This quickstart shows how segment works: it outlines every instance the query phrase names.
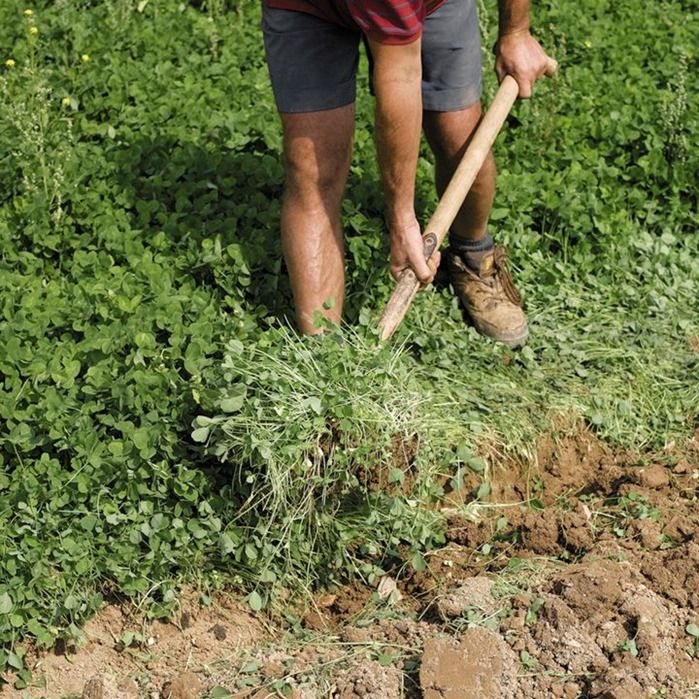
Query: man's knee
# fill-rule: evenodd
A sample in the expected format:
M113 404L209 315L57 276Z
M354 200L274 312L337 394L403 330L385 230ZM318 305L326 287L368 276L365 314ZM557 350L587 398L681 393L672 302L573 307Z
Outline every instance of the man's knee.
M351 158L353 123L353 108L350 106L324 112L282 116L284 127L284 147L285 187L288 194L304 198L339 199L343 192Z
M324 201L331 199L338 199L342 196L349 166L350 152L334 152L323 155L311 148L296 147L289 150L285 155L284 165L285 171L285 190L288 195L310 201L317 199Z
M426 136L431 148L438 159L446 161L458 160L469 142L481 118L481 106L479 102L466 109L454 112L426 112L424 122Z

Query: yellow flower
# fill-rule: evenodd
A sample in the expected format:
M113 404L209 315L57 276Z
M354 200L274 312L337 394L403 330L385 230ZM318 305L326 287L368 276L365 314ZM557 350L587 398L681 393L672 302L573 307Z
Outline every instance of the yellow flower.
M39 32L38 28L35 26L31 26L29 29L29 33L34 36L36 36Z
M592 43L590 39L584 41L584 45L587 49L591 49L593 44Z
M69 97L65 97L62 99L62 103L63 107L69 107L71 104L71 100Z
M16 63L13 59L10 58L5 61L5 64L6 68L10 69L14 67L15 67Z
M33 10L31 9L25 9L23 14L27 17L32 17L34 14Z
M80 58L81 58L82 63L87 63L90 61L90 57L89 55L85 53L86 54L82 54Z

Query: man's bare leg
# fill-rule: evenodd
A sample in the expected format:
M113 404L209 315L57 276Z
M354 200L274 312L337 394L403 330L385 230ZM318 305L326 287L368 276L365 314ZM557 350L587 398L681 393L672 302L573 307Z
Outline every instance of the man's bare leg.
M340 214L342 198L347 178L351 157L354 115L353 105L320 112L300 113L283 113L285 183L281 217L282 244L294 297L298 327L301 332L312 334L320 332L313 321L318 310L328 319L337 323L341 319L344 296L344 248Z
M469 108L453 112L425 112L423 122L426 137L435 157L435 176L438 195L442 195L462 157L481 116L481 105L480 101ZM494 197L496 173L495 161L491 151L472 186L451 228L452 238L471 241L481 240L486 234L487 224Z
M526 341L529 333L526 317L521 307L521 299L504 264L504 248L494 246L491 238L487 237L487 224L494 198L496 170L493 156L490 152L467 196L452 226L450 234L450 252L445 256L452 285L477 330L482 334L513 348L522 346ZM435 154L437 187L440 194L444 191L466 148L479 121L481 112L480 104L457 112L425 112L424 127L427 138Z

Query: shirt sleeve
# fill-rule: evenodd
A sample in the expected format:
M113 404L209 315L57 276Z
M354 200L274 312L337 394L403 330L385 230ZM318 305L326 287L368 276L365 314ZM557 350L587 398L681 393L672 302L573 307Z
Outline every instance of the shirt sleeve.
M347 0L348 10L354 21L367 36L373 40L385 44L407 44L416 40L421 34L426 14L425 0Z

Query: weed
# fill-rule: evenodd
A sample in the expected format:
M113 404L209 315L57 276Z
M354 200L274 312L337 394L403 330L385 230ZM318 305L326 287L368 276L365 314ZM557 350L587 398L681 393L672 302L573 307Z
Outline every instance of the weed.
M524 668L530 670L534 668L538 665L538 660L525 650L521 650L520 653L520 661L523 667Z
M665 157L673 172L677 172L682 164L687 160L688 146L685 121L687 117L687 80L689 72L689 59L687 53L681 53L679 57L676 78L671 92L662 104L661 117L666 136L664 151Z
M379 351L351 331L303 339L281 327L274 354L265 347L247 348L232 340L223 362L226 386L218 402L221 412L217 417L196 417L193 438L209 444L208 452L232 466L230 498L240 503L238 514L223 532L229 556L266 572L260 582L274 583L292 573L299 577L296 585L305 588L318 570L344 569L350 564L371 582L378 571L373 564L362 564L358 558L366 556L381 562L398 556L402 545L417 552L439 539L438 515L418 506L429 502L436 487L435 465L454 458L447 432L460 428L457 420L442 417L456 411L455 403L438 415L431 408L435 397L420 390L401 354L387 348ZM412 458L396 452L396 446L413 442L423 445ZM263 600L256 595L249 600L257 607Z
M686 626L685 632L691 638L692 644L688 650L691 657L696 657L699 653L699 627L696 623L691 623Z
M606 499L602 510L594 512L594 521L600 521L600 527L609 527L615 535L621 538L626 537L629 524L634 520L640 520L649 519L658 523L662 517L659 508L651 506L648 502L646 497L630 490L626 495Z
M635 658L638 657L639 652L636 644L635 639L627 639L617 644L617 650L623 652L630 653L628 654Z
M391 566L423 565L426 550L441 543L439 507L449 483L461 501L490 498L488 480L504 454L532 460L536 437L555 416L563 425L585 420L604 440L635 449L659 446L695 430L699 403L696 300L699 295L696 182L697 105L683 92L695 66L695 26L677 2L637 7L630 2L537 7L537 31L560 52L561 77L537 87L536 100L518 105L497 146L500 177L491 231L510 248L532 325L531 344L519 354L485 341L467 328L448 289L434 289L419 295L394 345L377 349L371 329L391 287L370 123L373 107L361 74L355 149L344 212L348 258L347 316L353 327L321 340L300 340L285 325L292 304L277 236L281 185L280 134L258 32L260 3L119 1L39 3L30 16L18 0L0 2L0 118L0 472L0 668L23 666L20 639L31 636L44 648L58 636L79 638L81 622L109 595L126 595L158 617L175 608L180 579L201 580L203 593L227 583L246 588L252 607L261 607L286 584L300 588L352 576L374 581ZM419 162L418 202L424 214L434 205L431 157L424 149ZM531 576L527 561L511 558L505 573ZM488 49L495 29L491 15L481 14ZM643 513L644 502L629 501L625 513ZM495 79L486 74L485 95L493 94ZM673 51L657 52L671 33Z

